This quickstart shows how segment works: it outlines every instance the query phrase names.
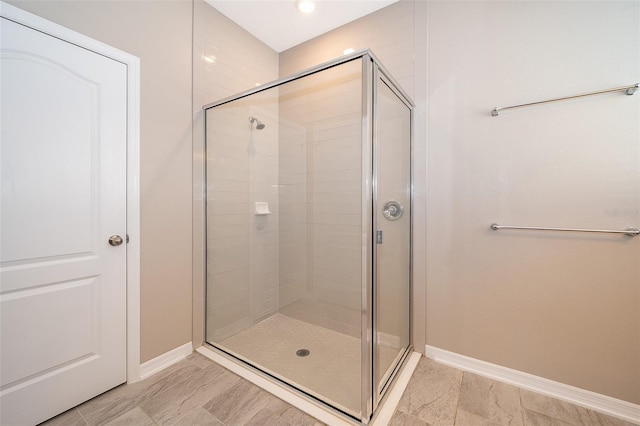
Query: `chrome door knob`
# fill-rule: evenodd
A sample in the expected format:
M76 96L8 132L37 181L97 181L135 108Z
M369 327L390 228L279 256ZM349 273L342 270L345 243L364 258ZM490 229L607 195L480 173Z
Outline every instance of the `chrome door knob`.
M123 243L123 239L121 236L117 235L112 235L114 236L109 237L108 241L111 246L118 246L122 244Z
M401 218L404 210L402 205L398 201L392 200L388 200L383 206L383 216L388 220L393 221L397 220Z

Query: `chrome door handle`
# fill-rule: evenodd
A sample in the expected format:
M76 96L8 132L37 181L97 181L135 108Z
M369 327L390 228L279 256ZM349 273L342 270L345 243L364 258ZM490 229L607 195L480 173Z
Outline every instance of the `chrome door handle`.
M388 220L393 221L397 220L401 218L403 214L403 207L398 201L392 200L388 200L390 201L385 202L383 206L383 216Z
M123 243L123 239L121 236L117 235L111 235L113 236L109 237L108 241L111 246L118 246L122 244Z

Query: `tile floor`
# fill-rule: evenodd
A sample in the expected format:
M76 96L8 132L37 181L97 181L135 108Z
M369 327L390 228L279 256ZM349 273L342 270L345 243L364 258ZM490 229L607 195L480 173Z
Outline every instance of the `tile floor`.
M361 340L344 334L281 314L275 314L263 321L221 342L222 347L254 363L270 373L289 380L304 390L322 399L327 399L340 408L357 416L360 408L361 378ZM381 365L390 366L399 350L380 346ZM296 351L303 348L311 351L307 357L297 357Z
M423 357L419 363L392 419L390 426L456 425L467 426L503 425L542 426L631 426L631 423L545 396L444 365Z
M44 423L48 426L129 425L227 425L322 426L320 422L235 375L195 352L194 353L184 360L143 381L129 385L123 385L101 395ZM465 372L422 358L399 404L389 426L460 425L470 426L493 425L553 426L584 425L628 426L630 423L531 392Z

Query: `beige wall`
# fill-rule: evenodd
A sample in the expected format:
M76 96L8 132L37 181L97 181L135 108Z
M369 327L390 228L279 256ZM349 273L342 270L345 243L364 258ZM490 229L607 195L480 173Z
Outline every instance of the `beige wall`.
M16 6L139 57L141 61L141 335L141 363L191 341L191 154L192 121L189 111L191 103L191 37L192 5L190 1L45 1L9 1Z
M432 2L429 11L429 76L429 138L427 343L434 346L635 403L640 401L640 238L513 231L489 231L491 222L513 225L613 229L639 225L640 189L640 105L638 96L615 94L504 112L493 118L488 113L493 108L637 83L640 72L640 2Z

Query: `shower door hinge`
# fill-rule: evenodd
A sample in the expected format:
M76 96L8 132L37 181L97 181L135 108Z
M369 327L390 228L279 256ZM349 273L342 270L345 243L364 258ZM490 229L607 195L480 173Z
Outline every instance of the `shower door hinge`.
M383 242L383 231L381 230L376 230L376 243L378 244L382 244Z

